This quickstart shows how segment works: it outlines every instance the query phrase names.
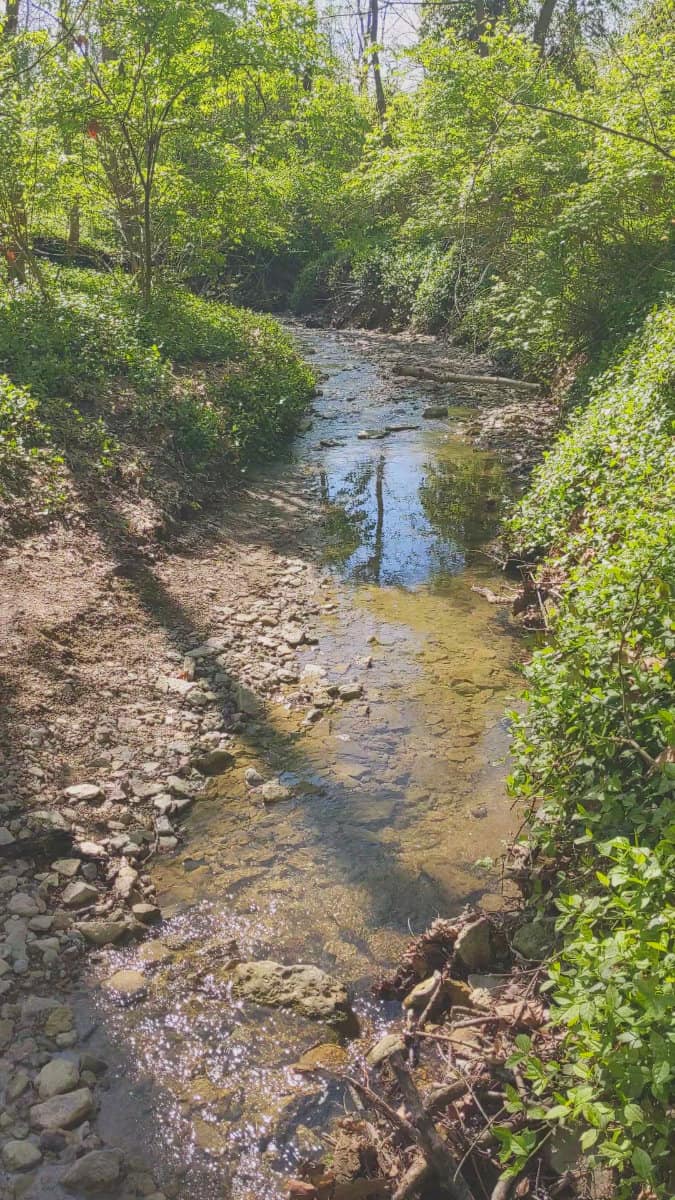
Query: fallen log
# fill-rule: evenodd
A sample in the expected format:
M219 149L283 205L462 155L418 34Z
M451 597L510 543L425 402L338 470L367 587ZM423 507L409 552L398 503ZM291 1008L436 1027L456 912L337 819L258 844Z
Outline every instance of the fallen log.
M449 383L484 384L488 385L507 386L517 389L534 392L540 392L540 385L537 383L497 376L481 375L453 372L438 372L425 367L409 366L402 364L394 367L394 374L441 384Z

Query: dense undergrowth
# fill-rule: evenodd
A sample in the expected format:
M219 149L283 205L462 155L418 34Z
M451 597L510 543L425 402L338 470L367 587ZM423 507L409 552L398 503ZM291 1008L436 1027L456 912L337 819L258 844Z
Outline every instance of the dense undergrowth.
M675 1041L671 1019L675 1003L675 748L675 553L675 308L670 303L651 315L611 368L595 380L586 407L572 415L567 429L538 471L509 525L511 544L521 554L546 551L539 575L551 594L551 635L527 668L526 713L515 721L513 791L533 809L530 833L544 876L555 865L555 878L538 898L545 913L554 905L563 948L551 967L549 985L553 1018L565 1031L559 1061L542 1062L523 1044L522 1070L543 1102L529 1114L581 1131L581 1149L621 1174L617 1194L673 1195L672 1095L675 1082ZM518 1160L524 1150L506 1139L506 1151Z
M126 280L80 271L65 272L45 297L36 290L12 290L0 298L0 499L24 515L28 492L33 511L57 508L66 501L65 476L117 479L131 449L144 460L137 476L150 491L155 469L182 476L186 494L224 469L233 472L278 449L279 440L293 432L313 387L313 377L275 321L238 308L200 299L178 288L158 289L149 308L141 309Z

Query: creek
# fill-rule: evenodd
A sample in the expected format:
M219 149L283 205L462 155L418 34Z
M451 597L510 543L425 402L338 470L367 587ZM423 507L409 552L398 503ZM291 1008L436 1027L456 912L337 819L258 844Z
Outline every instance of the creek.
M448 416L425 420L423 408L440 400L438 388L391 375L396 364L443 354L439 347L362 333L301 330L296 333L323 379L309 427L295 439L289 456L258 475L266 485L283 480L285 494L309 495L322 513L314 548L330 581L315 629L317 644L300 648L300 662L319 666L338 683L358 678L365 694L299 731L296 717L282 705L268 707L237 770L256 764L273 767L294 798L267 809L233 800L233 775L224 776L220 801L196 806L188 822L189 844L152 868L164 917L159 939L127 951L106 953L106 966L153 964L153 983L143 1003L125 1008L100 1001L91 1011L91 1048L112 1063L98 1124L106 1140L147 1155L171 1195L192 1200L274 1200L284 1194L283 1180L303 1156L322 1150L331 1119L344 1112L344 1088L323 1076L296 1073L291 1067L310 1046L334 1039L330 1031L290 1013L233 1001L216 968L229 955L315 963L349 986L365 1035L383 1033L398 1007L372 1001L371 984L395 962L406 942L439 914L453 915L468 902L499 906L499 882L489 869L514 827L504 784L509 737L505 713L518 689L516 666L522 651L504 609L487 603L471 586L499 588L503 580L486 551L512 490L505 457L476 450L461 433L481 400L466 386L450 396ZM338 1062L363 1053L363 1041L336 1049ZM281 508L264 518L284 522Z

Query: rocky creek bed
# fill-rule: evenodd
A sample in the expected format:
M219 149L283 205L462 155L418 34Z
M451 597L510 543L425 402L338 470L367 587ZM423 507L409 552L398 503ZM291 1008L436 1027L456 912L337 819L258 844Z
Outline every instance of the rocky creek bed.
M102 528L61 528L12 549L1 566L2 790L0 805L0 1084L1 1196L32 1199L78 1195L272 1199L304 1161L324 1161L334 1120L354 1098L343 1079L390 1028L399 1003L371 987L439 913L451 916L471 901L482 914L504 909L504 894L488 863L502 853L513 824L503 788L508 737L503 711L518 685L514 667L523 650L503 607L488 605L475 589L503 595L503 580L486 549L508 498L549 430L554 414L540 398L463 384L461 391L394 373L401 363L457 360L443 346L402 338L308 331L298 334L324 376L321 393L289 460L246 481L242 493L191 524L169 548L128 546ZM459 363L468 373L484 365L464 354Z

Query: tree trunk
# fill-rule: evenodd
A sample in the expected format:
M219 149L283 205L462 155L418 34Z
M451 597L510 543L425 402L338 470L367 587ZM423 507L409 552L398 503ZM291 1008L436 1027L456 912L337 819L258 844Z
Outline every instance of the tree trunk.
M153 264L152 241L151 200L151 183L147 181L144 187L143 206L143 252L142 275L142 297L144 307L149 307L152 291L152 268Z
M533 40L543 53L547 36L556 6L558 0L543 0L535 25L533 36Z
M376 99L376 107L379 119L383 121L386 111L386 101L383 84L378 50L374 48L377 44L379 31L379 0L369 0L368 25L367 29L368 35L368 47L369 55L372 65Z
M69 212L68 234L67 241L67 258L72 261L79 253L80 245L80 208L79 201L75 200L72 205Z
M19 0L6 0L5 17L2 26L2 35L4 40L8 40L13 37L18 33L19 8Z

